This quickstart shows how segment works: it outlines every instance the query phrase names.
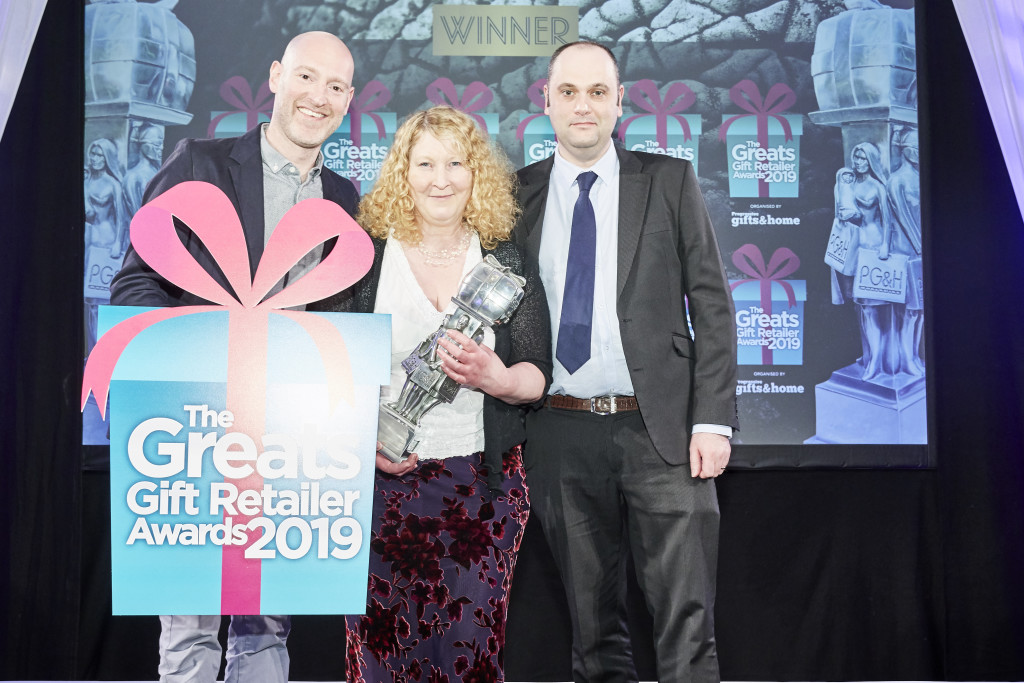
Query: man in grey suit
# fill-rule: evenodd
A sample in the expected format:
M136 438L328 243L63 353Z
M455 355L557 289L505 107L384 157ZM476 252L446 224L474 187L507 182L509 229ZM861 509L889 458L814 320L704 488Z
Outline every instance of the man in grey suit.
M271 121L237 138L205 140L183 139L150 182L143 199L144 203L183 181L204 181L217 186L229 197L241 220L249 255L250 275L254 275L268 239L278 222L293 205L309 197L331 200L353 215L358 207L358 194L353 184L324 166L320 146L340 126L353 96L354 61L349 50L336 36L319 31L297 35L270 69L269 86L276 96ZM225 683L283 683L288 680L289 660L286 643L292 620L283 615L237 615L230 618ZM220 615L161 615L159 675L163 683L214 683L220 667L221 649L217 636L221 623ZM156 306L177 306L209 303L161 278L129 247L123 267L111 284L112 305ZM229 292L231 288L206 246L186 227L176 223L182 241L197 262ZM320 261L329 244L310 253L289 272L277 288L304 275Z
M544 105L558 139L555 155L519 171L522 214L516 235L539 264L552 316L554 380L543 408L528 415L525 453L532 508L539 517L566 588L573 629L573 673L575 681L637 681L625 619L625 559L630 551L654 622L659 681L718 682L719 673L713 626L719 514L714 479L726 469L736 417L736 348L733 305L716 240L691 164L665 156L625 151L613 146L611 133L622 112L623 93L614 56L606 47L584 41L561 47L551 58Z

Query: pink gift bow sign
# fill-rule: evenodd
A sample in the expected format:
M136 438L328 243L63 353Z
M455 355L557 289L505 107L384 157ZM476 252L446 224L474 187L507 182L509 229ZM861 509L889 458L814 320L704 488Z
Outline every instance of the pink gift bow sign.
M523 141L526 127L531 120L545 115L543 112L546 106L543 89L547 82L547 78L541 78L530 85L527 91L527 97L533 104L541 109L541 113L532 114L523 119L518 126L516 132L516 137L519 141Z
M493 101L493 93L487 85L479 81L475 81L466 86L460 99L457 93L454 83L446 77L441 77L429 84L426 89L426 93L428 100L437 105L448 105L471 116L480 126L482 131L486 134L487 128L483 117L473 112L483 109Z
M352 404L354 393L351 365L343 338L331 323L313 314L279 309L320 300L357 282L370 268L374 251L369 237L341 207L324 199L308 199L290 208L273 232L251 282L245 236L233 205L219 188L204 182L190 181L177 185L145 205L135 214L130 227L132 243L142 259L171 283L216 304L155 309L122 321L100 338L90 355L83 376L82 408L92 391L103 414L112 375L121 352L139 332L158 322L183 315L226 310L229 314L227 408L236 416L232 431L245 433L259 443L265 424L268 319L271 313L287 317L300 325L314 341L325 365L331 409L343 398ZM244 558L247 546L224 546L222 561L222 614L260 614L261 562ZM185 249L174 226L174 216L189 226L209 251L237 294L237 299L212 278ZM307 252L331 238L338 238L334 248L314 269L267 300L261 300ZM241 490L260 490L264 481L256 474L232 482ZM252 517L233 516L245 525Z
M222 99L231 106L236 107L236 110L222 113L211 120L207 132L207 137L214 137L216 128L220 121L230 115L238 113L245 113L247 118L246 131L250 130L258 124L260 114L272 115L274 96L269 87L269 81L264 81L254 98L251 86L246 79L240 76L234 76L229 78L220 86L219 93Z
M761 307L764 313L771 315L772 309L771 287L773 282L779 284L787 294L787 305L792 308L796 303L795 293L790 283L786 282L784 278L794 273L800 265L799 259L793 251L785 247L781 247L774 252L766 265L760 249L752 244L746 244L737 249L732 256L732 261L740 271L751 277L731 284L731 291L748 282L760 282ZM773 358L772 349L762 345L762 363L771 365Z
M719 139L725 142L729 126L736 120L752 115L756 117L757 137L759 146L765 150L768 146L768 130L769 118L775 118L782 126L785 142L794 139L789 121L782 114L796 102L796 95L790 87L783 83L777 83L771 86L766 96L762 99L758 86L752 80L744 79L730 89L730 98L738 107L750 113L735 115L724 121L719 132ZM759 197L769 197L767 180L758 180Z
M383 140L387 135L383 119L375 112L389 102L392 96L388 88L378 80L374 80L367 83L354 100L350 103L348 111L350 118L350 135L353 144L358 147L362 145L362 114L367 114L375 124L377 130L378 140Z
M649 79L641 79L629 87L628 96L632 103L647 113L632 116L623 121L619 129L619 138L624 141L627 129L633 121L644 116L655 115L657 144L662 148L667 147L667 133L669 117L675 118L681 125L684 135L684 142L692 139L689 122L678 114L693 105L696 100L696 95L686 84L679 82L670 83L663 99L654 81Z

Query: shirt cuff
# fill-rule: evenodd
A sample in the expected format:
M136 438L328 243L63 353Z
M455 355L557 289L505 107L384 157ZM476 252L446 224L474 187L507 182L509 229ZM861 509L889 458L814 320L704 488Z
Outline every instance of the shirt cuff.
M692 429L692 434L701 433L712 433L721 435L731 439L734 430L729 426L712 424L702 424L695 424Z

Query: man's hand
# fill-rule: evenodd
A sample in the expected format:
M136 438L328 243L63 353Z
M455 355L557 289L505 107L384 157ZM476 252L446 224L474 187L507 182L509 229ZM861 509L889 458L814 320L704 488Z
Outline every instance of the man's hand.
M691 476L703 478L715 478L724 472L729 460L731 452L731 445L729 439L722 435L705 432L699 432L691 435L689 451Z
M404 462L395 463L381 453L382 444L377 442L376 465L377 469L395 476L401 476L413 470L416 466L418 462L418 455L415 453L410 454Z

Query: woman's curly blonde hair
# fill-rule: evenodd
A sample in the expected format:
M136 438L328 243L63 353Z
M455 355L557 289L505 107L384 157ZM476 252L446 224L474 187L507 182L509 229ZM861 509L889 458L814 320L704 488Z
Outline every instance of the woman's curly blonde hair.
M407 179L412 148L425 133L452 144L465 156L465 163L472 173L473 186L463 217L463 225L478 234L484 248L493 249L499 241L508 239L520 211L514 199L516 178L512 165L502 151L492 144L467 114L445 105L411 114L395 133L394 141L381 166L380 176L371 192L363 197L360 203L357 220L372 236L382 239L392 236L407 244L418 244L421 238L411 187Z

